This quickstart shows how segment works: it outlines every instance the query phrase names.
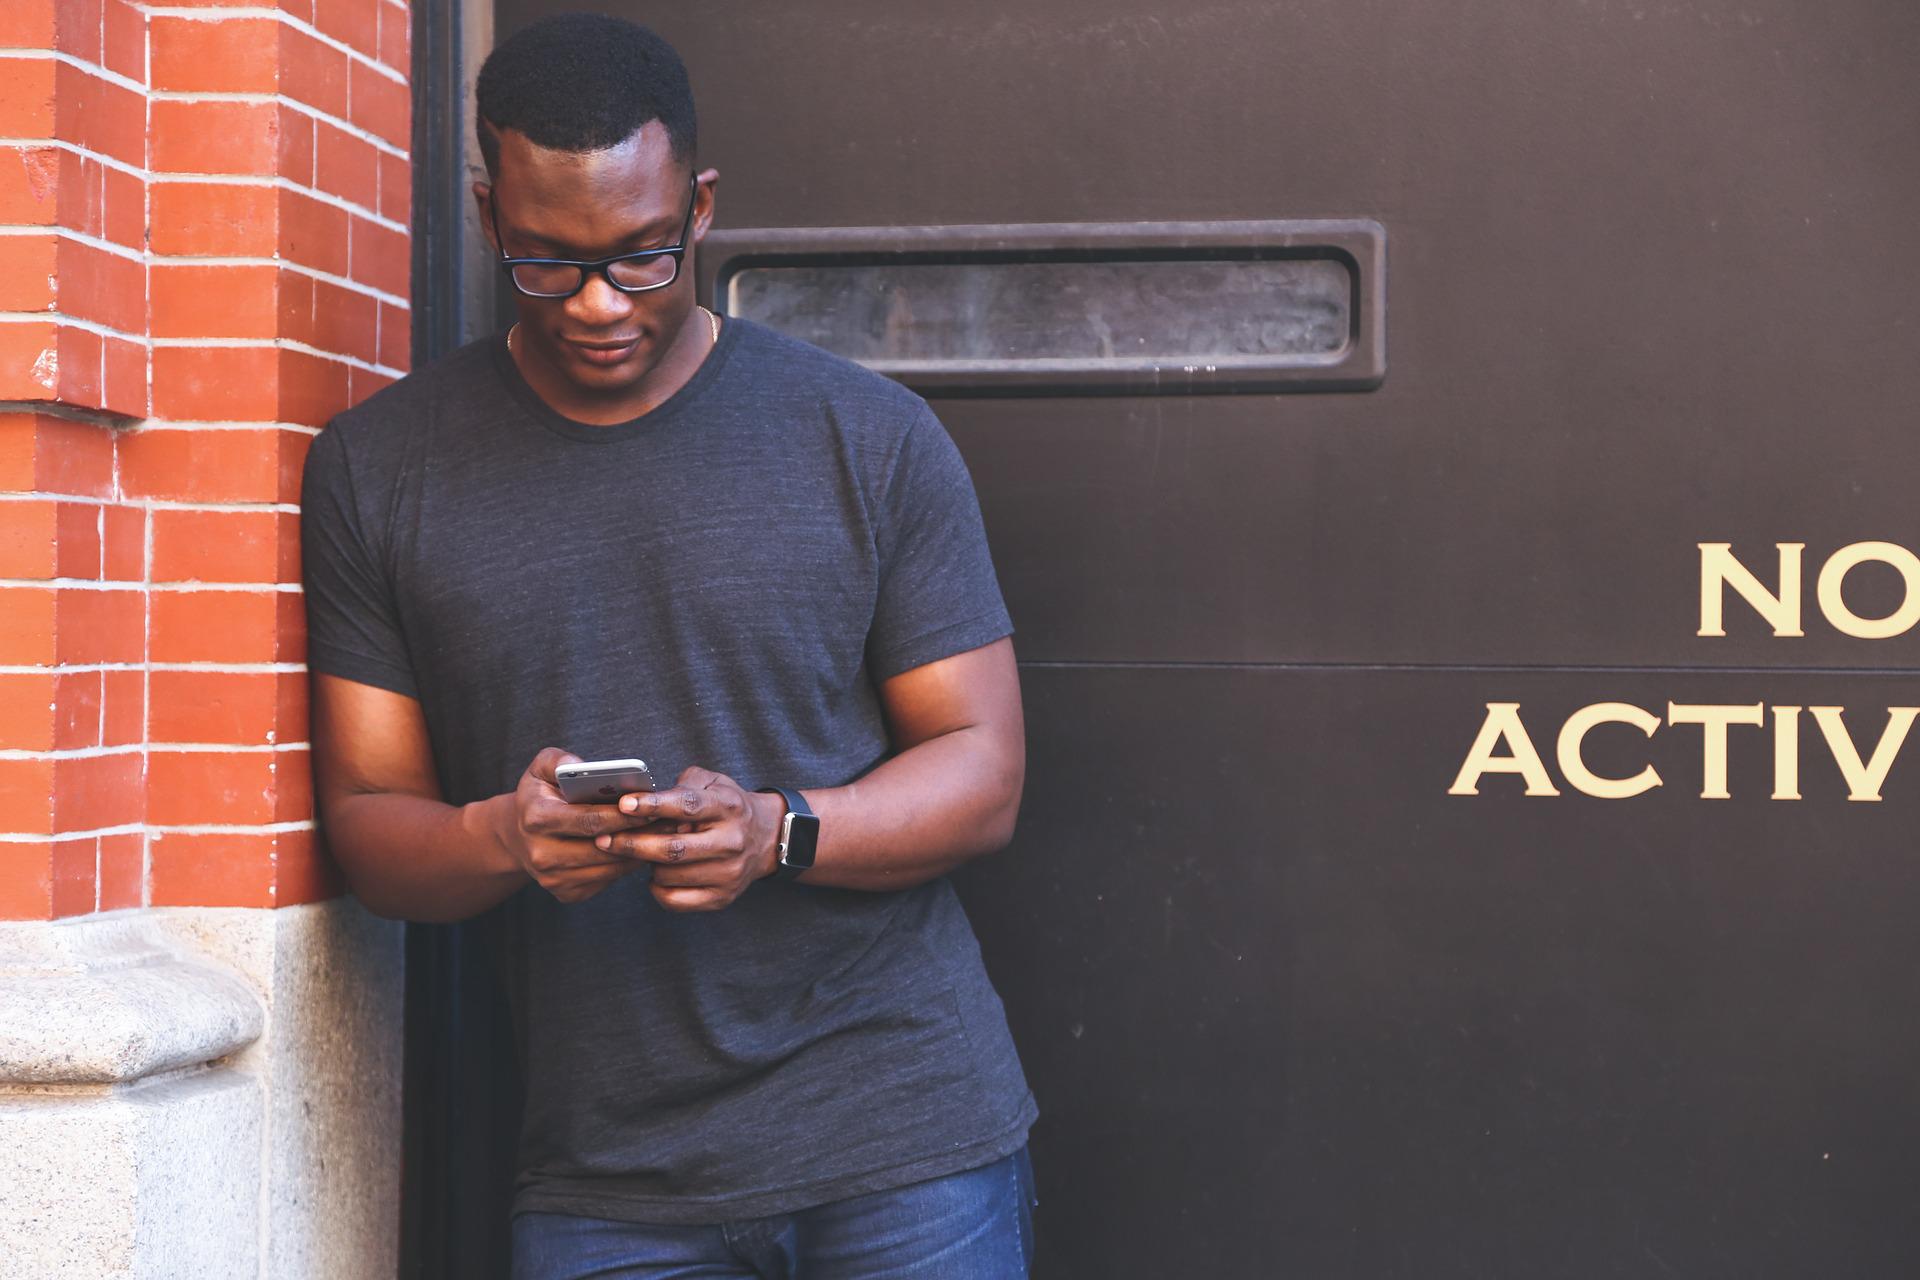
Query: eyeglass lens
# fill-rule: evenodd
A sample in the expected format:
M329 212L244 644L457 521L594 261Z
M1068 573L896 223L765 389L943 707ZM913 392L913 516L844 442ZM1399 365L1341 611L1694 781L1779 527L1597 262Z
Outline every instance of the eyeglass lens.
M515 285L528 293L562 296L576 292L583 284L582 268L569 264L514 264L511 269ZM607 272L615 284L630 289L661 287L673 280L678 269L675 255L663 254L655 257L620 260L607 264Z

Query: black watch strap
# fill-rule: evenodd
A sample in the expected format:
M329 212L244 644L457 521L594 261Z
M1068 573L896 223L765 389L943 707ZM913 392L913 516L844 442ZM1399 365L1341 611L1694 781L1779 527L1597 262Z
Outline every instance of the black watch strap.
M820 821L799 791L777 786L759 788L763 792L779 793L787 807L779 835L774 879L791 880L814 866L819 833Z

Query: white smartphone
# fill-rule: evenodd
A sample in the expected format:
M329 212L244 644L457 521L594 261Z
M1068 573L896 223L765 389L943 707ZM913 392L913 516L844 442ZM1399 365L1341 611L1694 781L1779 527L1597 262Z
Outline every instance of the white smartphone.
M613 804L624 794L656 790L655 783L645 762L639 759L619 759L565 763L555 767L556 785L568 802L575 804Z

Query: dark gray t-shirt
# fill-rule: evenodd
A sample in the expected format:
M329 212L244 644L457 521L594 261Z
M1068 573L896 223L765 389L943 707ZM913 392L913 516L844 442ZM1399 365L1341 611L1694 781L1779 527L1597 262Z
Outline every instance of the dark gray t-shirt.
M315 439L305 470L302 521L311 669L415 696L423 707L444 799L457 805L511 790L540 748L557 745L588 759L641 756L664 784L695 763L748 786L834 787L862 776L890 753L876 682L1010 633L968 474L949 437L921 398L842 359L736 318L692 379L656 410L625 425L590 427L555 414L519 377L498 336L467 346L343 414ZM946 879L887 894L761 880L721 913L669 914L632 875L583 903L565 906L531 882L500 909L505 964L528 1091L515 1206L644 1222L701 1223L778 1213L982 1165L1019 1148L1036 1111L968 921Z

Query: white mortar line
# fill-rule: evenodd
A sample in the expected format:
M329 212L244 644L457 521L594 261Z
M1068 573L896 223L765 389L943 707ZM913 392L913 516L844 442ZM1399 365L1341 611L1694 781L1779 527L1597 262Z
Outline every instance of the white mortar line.
M127 342L143 348L150 348L152 342L143 335L119 330L60 311L51 310L36 312L24 312L14 311L0 312L0 324L49 323Z
M0 760L64 760L138 754L143 750L142 744L134 743L111 747L96 747L60 749L45 751L37 751L22 749L10 749L0 750Z
M148 95L152 101L192 103L205 102L228 102L257 105L277 104L286 106L313 119L325 122L346 133L370 144L388 155L403 159L410 158L410 149L401 147L355 124L300 100L276 93L156 91Z
M148 255L141 251L65 227L5 224L0 226L0 236L35 236L52 235L72 240L143 264L148 261Z
M293 339L279 338L154 338L153 343L154 348L189 349L209 348L232 349L255 349L272 348L297 352L395 378L404 376L405 371L365 361L347 354L323 350Z
M167 743L155 742L147 744L146 749L152 753L167 752L186 754L224 754L229 753L268 754L282 752L307 750L307 744L207 743Z
M346 54L387 79L404 86L408 83L406 77L377 60L281 10L240 6L207 8L159 5L137 5L139 9L150 17L165 17L204 22L216 22L238 19L265 19L279 22Z
M275 266L369 296L402 309L410 309L410 300L380 290L373 286L302 264L276 257L221 255L200 256L160 254L149 255L153 265L230 266Z
M384 217L376 211L315 188L302 185L282 176L194 173L170 171L153 171L151 178L153 185L177 185L190 184L281 189L290 191L343 210L389 230L404 234L409 233L406 225Z
M144 180L149 172L143 168L93 150L67 140L50 138L32 139L7 137L0 139L0 147L10 147L28 149L53 149L85 158Z
M0 48L0 58L17 58L41 60L50 60L68 65L97 77L103 81L145 96L148 91L147 86L132 80L101 65L87 61L65 51L23 48Z
M115 835L138 834L148 829L142 824L124 824L119 826L74 832L48 833L0 833L0 843L43 843Z
M144 829L153 834L270 834L315 829L313 820L297 820L293 821L264 824L216 824L160 825L148 824Z

